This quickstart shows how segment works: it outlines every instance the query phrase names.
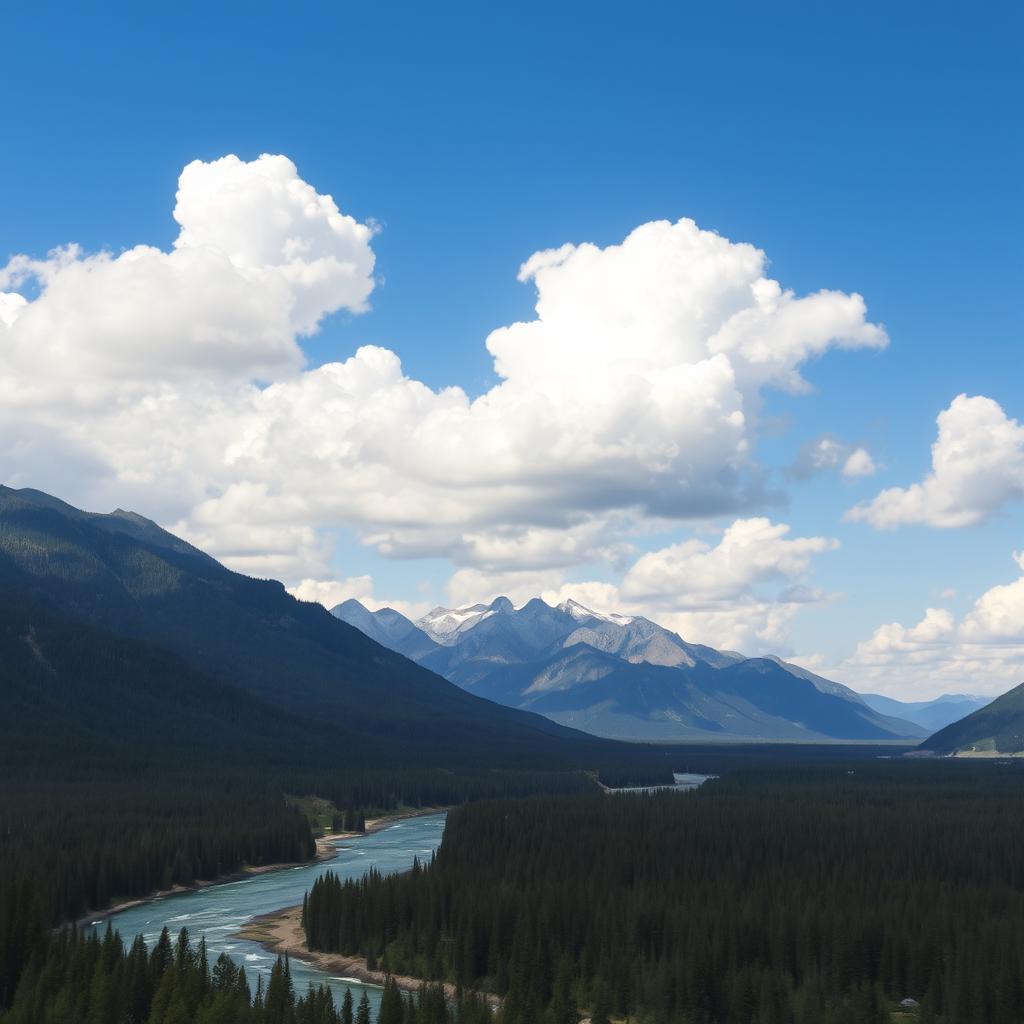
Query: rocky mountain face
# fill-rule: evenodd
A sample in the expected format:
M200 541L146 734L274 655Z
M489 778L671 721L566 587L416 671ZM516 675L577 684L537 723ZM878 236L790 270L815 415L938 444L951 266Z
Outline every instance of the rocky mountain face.
M507 706L535 711L558 723L619 739L668 741L698 739L819 741L828 739L915 742L927 733L921 725L874 710L851 689L775 658L752 658L690 642L645 617L597 613L572 600L555 607L535 598L518 609L503 596L490 603L455 609L437 607L414 623L390 608L371 613L355 600L336 607L333 613L394 650L399 650L468 691Z

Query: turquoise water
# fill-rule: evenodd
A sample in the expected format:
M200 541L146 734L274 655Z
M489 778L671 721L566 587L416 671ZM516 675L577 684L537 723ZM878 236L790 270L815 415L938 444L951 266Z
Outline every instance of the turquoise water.
M414 858L427 859L440 844L445 822L444 813L402 820L382 830L353 840L337 841L338 856L333 860L288 868L165 898L119 912L108 919L129 946L140 933L151 947L165 925L173 937L185 926L193 942L205 937L211 964L224 951L245 969L251 986L255 991L257 975L263 974L265 986L275 958L255 942L237 938L237 931L254 917L301 903L303 895L318 877L330 870L344 878L362 878L372 867L386 874L410 869ZM357 1002L365 988L375 1009L379 1001L380 989L331 975L293 958L290 969L297 994L305 992L309 984L328 984L339 1006L346 987L350 987ZM107 921L100 921L94 926L104 931Z

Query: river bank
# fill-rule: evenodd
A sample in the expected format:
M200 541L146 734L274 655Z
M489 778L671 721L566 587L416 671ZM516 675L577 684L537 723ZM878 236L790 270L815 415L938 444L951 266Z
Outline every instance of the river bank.
M81 927L97 923L126 910L143 906L170 897L192 892L197 892L214 886L239 881L269 873L334 859L337 855L335 844L339 841L354 839L380 831L399 821L439 813L447 808L424 808L367 820L365 832L340 832L326 834L316 839L316 854L310 861L286 862L244 867L236 872L228 873L209 880L198 880L188 885L176 885L168 889L156 890L144 896L116 902L106 909L87 913L76 921L76 926Z
M416 993L424 983L424 979L415 976L396 974L370 968L364 957L308 950L301 922L302 905L293 905L254 917L243 925L236 934L237 938L257 943L267 952L275 956L284 955L309 965L337 979L360 984L383 987L390 976L404 992ZM386 828L400 820L436 812L417 811L366 822L366 833L376 832ZM339 839L358 838L363 834L344 833L322 837L322 842L330 844ZM446 996L453 1000L456 995L456 987L446 981L443 985ZM489 993L483 993L489 1004L495 1007L501 1003L499 997Z
M355 982L383 987L390 975L404 992L417 992L423 983L422 979L410 976L390 974L383 971L370 969L365 958L331 953L314 952L307 948L301 924L301 906L293 906L254 918L238 931L239 937L257 942L270 953L301 960L335 977ZM448 998L455 998L455 987L445 982L444 989Z

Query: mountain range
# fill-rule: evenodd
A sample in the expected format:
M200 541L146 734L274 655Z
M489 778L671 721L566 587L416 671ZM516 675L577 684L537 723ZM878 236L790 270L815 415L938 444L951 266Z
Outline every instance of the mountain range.
M698 739L800 741L845 740L914 742L927 734L927 727L874 708L851 689L774 657L754 658L689 642L645 617L597 613L570 599L554 608L537 597L518 609L504 596L492 602L454 609L437 607L415 623L391 608L372 612L355 599L339 604L331 612L381 643L444 676L469 692L507 706L538 712L555 722L601 736L627 740L678 741Z
M608 740L842 740L914 742L931 730L928 723L910 721L935 709L886 704L775 658L754 658L690 643L646 618L599 614L569 600L555 609L536 599L517 609L506 599L459 609L438 608L415 623L391 608L372 612L353 600L329 612L317 603L297 601L279 582L253 579L230 571L208 555L133 512L88 513L38 491L0 487L0 698L9 711L0 727L0 762L20 770L72 752L82 764L92 758L146 757L154 748L181 758L242 756L292 768L301 762L471 769L558 771L603 766L632 776L638 764L664 770L665 748L631 748ZM945 700L950 712L972 697Z
M902 718L921 726L929 733L933 733L988 705L993 698L964 694L946 694L928 701L906 702L876 694L862 694L862 699L875 710L886 715Z

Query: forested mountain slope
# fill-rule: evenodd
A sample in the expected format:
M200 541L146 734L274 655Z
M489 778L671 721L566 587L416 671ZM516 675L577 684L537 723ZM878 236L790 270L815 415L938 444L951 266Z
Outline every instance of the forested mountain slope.
M936 733L921 744L921 748L945 754L961 751L992 752L1015 754L1024 751L1024 683L997 698L986 706Z
M106 516L84 513L40 492L0 489L0 597L42 606L68 619L157 645L185 660L194 669L294 714L403 751L442 754L446 759L483 755L507 763L562 758L563 741L573 742L573 734L543 718L483 701L376 643L316 605L295 600L277 582L253 579L233 572L146 520L120 511Z
M305 761L311 751L328 752L332 730L326 725L298 718L203 673L177 655L148 642L121 636L87 624L70 621L44 607L8 598L0 600L0 694L7 723L0 733L0 762L10 777L63 777L73 764L76 774L90 774L102 764L152 764L155 757L166 763L189 759L233 765L246 763L255 757L294 761L299 753Z

